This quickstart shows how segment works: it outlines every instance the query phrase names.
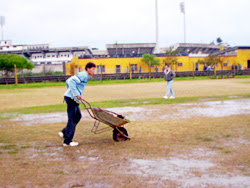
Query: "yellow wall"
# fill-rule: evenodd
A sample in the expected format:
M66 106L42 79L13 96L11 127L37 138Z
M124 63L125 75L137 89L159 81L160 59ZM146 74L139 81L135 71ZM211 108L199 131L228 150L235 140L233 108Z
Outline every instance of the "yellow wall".
M238 50L236 62L238 64L239 62L242 66L242 69L249 68L250 68L249 66L248 68L248 60L250 60L250 49L242 49Z
M133 71L135 72L139 72L139 68L141 67L142 68L142 72L148 72L149 69L147 65L141 61L141 57L135 58L114 58L92 59L78 59L78 57L74 57L71 61L71 63L66 65L66 74L74 74L82 70L84 70L85 65L89 62L93 62L94 63L98 66L102 65L105 66L105 72L102 73L116 73L116 65L120 65L121 71L121 73L126 73L129 66L129 64L136 64L137 66L137 71ZM243 69L247 67L247 60L250 60L250 50L245 50L239 49L237 55L238 56L220 57L224 60L222 61L228 65L224 66L223 64L223 69L226 70L231 70L233 64L237 64L240 63ZM182 56L178 56L178 62L183 64L181 65L183 66L172 66L173 71L193 71L195 67L195 63L199 61L204 59L204 57L194 57ZM161 72L164 65L164 63L165 57L157 57L160 61L159 60L160 65L156 67L158 67L158 71ZM222 66L218 65L214 68L217 70L221 70L221 67ZM199 71L203 71L203 65L199 65ZM152 72L155 72L155 67L150 68ZM96 72L97 74L97 70L96 68Z

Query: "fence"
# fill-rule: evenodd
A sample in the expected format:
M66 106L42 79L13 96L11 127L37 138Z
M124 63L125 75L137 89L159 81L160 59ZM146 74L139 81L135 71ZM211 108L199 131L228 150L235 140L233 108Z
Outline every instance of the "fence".
M95 74L93 78L93 79L97 80L106 79L124 79L137 78L144 79L149 78L149 73L117 73L115 74ZM36 76L22 77L18 77L18 83L23 83L40 82L44 82L57 81L55 82L65 81L71 76L67 75L62 75L60 76ZM211 71L194 71L196 72L190 71L185 71L183 72L176 72L176 77L182 77L203 76L213 76L215 72ZM234 75L234 71L232 70L218 70L220 71L216 71L216 76L222 76L233 77ZM15 84L15 78L0 78L0 84ZM164 75L163 72L152 72L151 74L151 78L163 78ZM250 70L237 70L236 72L235 70L235 75L250 75Z

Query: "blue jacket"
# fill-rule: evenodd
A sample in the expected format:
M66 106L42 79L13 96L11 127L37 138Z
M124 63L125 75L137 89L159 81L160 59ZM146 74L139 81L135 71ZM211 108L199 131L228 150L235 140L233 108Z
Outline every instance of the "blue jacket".
M81 95L81 97L83 93L86 85L90 78L87 72L85 70L84 72L80 72L73 76L72 76L66 80L67 90L64 95L74 100L79 103L81 103L81 101L77 99L77 97L75 96Z

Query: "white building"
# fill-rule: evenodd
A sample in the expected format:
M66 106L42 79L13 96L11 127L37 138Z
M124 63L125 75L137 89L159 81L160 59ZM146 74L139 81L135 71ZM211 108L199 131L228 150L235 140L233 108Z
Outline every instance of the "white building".
M53 48L48 44L26 45L12 45L12 41L10 40L1 40L0 43L0 53L9 53L22 55L26 57L32 62L36 65L45 64L58 64L69 63L74 56L91 56L92 52L90 48L88 47L71 47L57 48Z

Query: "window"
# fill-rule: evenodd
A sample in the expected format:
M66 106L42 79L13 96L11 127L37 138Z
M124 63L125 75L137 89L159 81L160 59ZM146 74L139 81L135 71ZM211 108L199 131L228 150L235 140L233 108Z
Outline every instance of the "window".
M227 66L227 63L224 63L224 66Z
M101 73L101 69L102 67L102 72L105 72L105 66L104 65L100 66L102 65L98 65L97 68L97 73Z
M132 72L137 71L137 64L131 64L131 70Z
M116 65L116 73L121 73L121 66L120 65Z
M183 66L183 63L178 63L178 66Z

